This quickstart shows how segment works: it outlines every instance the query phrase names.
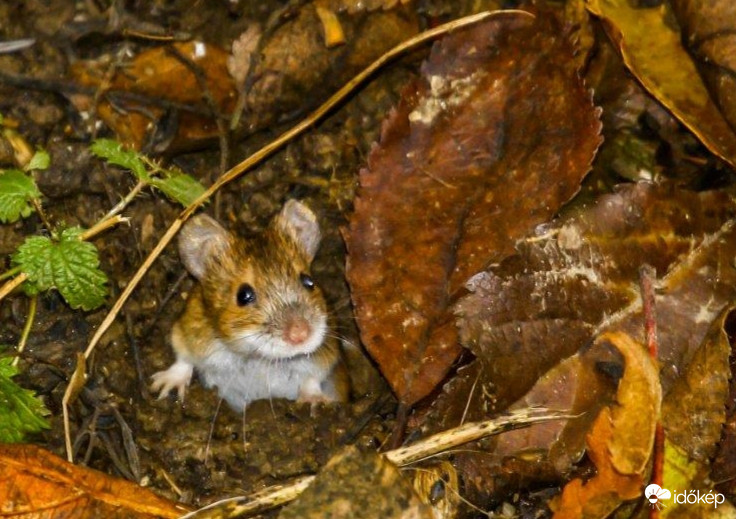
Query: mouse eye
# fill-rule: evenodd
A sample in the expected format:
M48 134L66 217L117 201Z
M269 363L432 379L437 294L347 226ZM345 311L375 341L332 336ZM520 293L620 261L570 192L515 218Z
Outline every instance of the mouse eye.
M303 273L301 274L300 275L300 280L303 286L306 288L311 291L315 288L315 284L313 280L309 275Z
M238 306L245 306L254 303L256 299L256 295L255 291L252 286L246 283L241 285L238 289L236 299Z

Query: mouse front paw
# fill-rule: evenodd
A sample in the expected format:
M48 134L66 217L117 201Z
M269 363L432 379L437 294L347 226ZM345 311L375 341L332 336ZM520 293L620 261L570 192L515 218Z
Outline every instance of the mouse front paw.
M186 361L178 360L166 370L155 373L152 377L153 381L151 385L151 390L159 393L158 399L160 400L168 396L173 389L177 391L179 398L183 401L186 389L191 380L194 366Z
M328 394L324 391L319 380L314 378L306 380L299 389L299 393L297 398L297 402L313 404L334 402L335 398Z

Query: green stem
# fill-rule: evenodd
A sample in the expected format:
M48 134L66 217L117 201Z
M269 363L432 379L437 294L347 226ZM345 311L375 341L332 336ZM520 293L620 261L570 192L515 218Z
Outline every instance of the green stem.
M167 169L162 167L155 161L144 155L142 155L141 158L148 167L150 171L152 178L155 174L160 173L166 177L170 175L171 171Z
M16 266L2 273L0 273L0 281L4 280L5 279L13 277L21 271L21 266Z
M141 180L134 187L125 197L102 218L98 224L102 222L112 218L118 215L140 192L147 184Z

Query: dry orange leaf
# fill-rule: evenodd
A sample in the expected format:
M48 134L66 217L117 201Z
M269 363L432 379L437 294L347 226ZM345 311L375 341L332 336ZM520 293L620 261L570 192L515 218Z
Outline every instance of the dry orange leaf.
M95 470L74 465L35 445L0 444L0 518L24 519L42 517L46 519L98 517L122 519L127 518L135 519L156 517L175 518L189 512L185 507L161 498L150 491L126 480L116 479Z
M621 353L625 360L625 369L617 391L617 406L604 408L598 416L587 438L588 454L597 469L596 476L584 483L581 479L574 479L566 485L561 496L550 505L557 519L572 518L605 518L624 501L641 497L649 459L652 453L654 434L659 415L662 397L658 370L645 347L623 332L610 332L599 337L595 343L609 343Z
M682 45L680 33L667 21L672 15L667 2L657 3L656 7L636 6L628 0L587 0L587 6L590 12L601 18L611 38L620 49L625 64L649 92L698 137L709 150L736 167L736 135L711 98L689 54Z
M205 100L205 92L192 68L199 69L206 88L218 111L223 114L231 114L238 94L227 68L227 54L224 50L202 42L185 42L150 49L139 54L131 62L118 70L108 82L105 77L109 66L92 63L81 62L72 67L70 74L83 84L108 90L142 95L152 99L151 104L130 100L117 101L113 104L103 96L97 107L98 114L108 126L115 131L120 141L137 149L150 144L163 148L192 147L214 138L218 135L217 125L213 117L206 115L212 111ZM173 135L165 135L163 120L165 111L161 104L156 104L155 99L199 108L199 113L184 110L178 111L178 119L173 129ZM79 110L91 109L91 100L88 96L72 96L72 101ZM163 139L167 142L148 142ZM162 135L155 135L152 131L158 131Z

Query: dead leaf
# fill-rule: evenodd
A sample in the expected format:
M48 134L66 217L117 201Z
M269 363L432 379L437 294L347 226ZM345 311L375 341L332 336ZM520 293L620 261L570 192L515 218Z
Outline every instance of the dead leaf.
M733 73L736 69L736 4L731 0L712 0L707 2L688 0L671 0L671 4L676 17L682 29L682 38L693 58L713 98L732 129L736 129L736 78Z
M634 5L629 0L587 0L587 6L590 12L601 18L610 37L619 48L627 66L649 92L692 131L710 151L736 167L736 135L712 100L691 58L682 45L680 32L669 21L672 15L667 2L658 3L654 6Z
M601 342L607 341L617 349L624 357L625 369L616 394L617 405L613 406L610 413L614 436L608 443L609 458L612 467L620 474L643 476L652 453L656 426L659 419L662 402L662 394L656 361L650 358L648 350L644 346L622 332L609 332L600 336L596 341Z
M577 418L552 422L508 432L483 443L484 450L493 454L485 457L487 467L477 466L477 460L463 456L457 461L464 475L472 474L474 478L474 488L480 495L493 488L488 481L488 469L506 477L516 474L517 479L556 480L584 455L585 439L599 410L612 402L615 386L595 369L595 356L576 354L555 366L542 376L526 395L511 406L510 410L539 407L559 410ZM494 464L501 467L494 470Z
M735 294L736 273L729 256L736 248L736 231L728 220L736 214L736 204L723 192L696 193L665 184L638 183L621 186L616 194L604 196L593 206L539 229L540 236L518 242L517 253L490 270L473 277L467 285L472 294L460 300L456 308L462 341L485 366L480 381L494 392L486 398L477 391L468 407L467 420L482 420L485 412L501 411L524 395L550 367L589 343L597 334L609 330L624 329L635 337L643 338L637 271L644 262L654 265L660 277L669 272L659 288L657 302L664 384L667 391L697 350L712 323ZM453 394L445 401L450 407L440 407L444 428L453 426L467 402L466 395Z
M657 369L646 348L623 333L607 333L597 339L597 343L607 342L618 350L625 359L625 369L616 394L617 405L604 408L598 416L586 441L588 454L596 468L597 474L585 483L580 479L574 479L565 486L560 497L550 504L556 518L605 518L624 501L641 497L643 484L646 480L647 465L652 454L656 425L658 421L662 395Z
M691 459L686 451L673 443L665 441L663 479L661 487L670 492L670 498L661 500L659 517L666 518L688 519L713 518L731 518L736 517L736 510L730 502L723 495L716 497L718 493L711 488L712 480L709 476L708 464ZM687 501L687 495L695 493L705 496L709 494L713 495L710 503L701 501L695 503ZM716 498L720 502L714 507Z
M0 517L10 517L17 519L41 517L48 518L87 517L126 518L151 518L156 517L177 518L189 511L182 505L170 502L131 482L114 478L92 469L73 465L36 446L0 444Z
M372 11L380 9L387 10L392 9L401 4L410 4L411 0L316 0L316 3L337 11L345 11L352 14L365 11Z
M324 29L324 39L326 47L331 48L345 43L346 38L338 17L335 12L327 8L317 5L316 8L316 12Z
M347 271L363 342L402 401L410 405L428 394L441 381L460 351L451 306L471 274L511 253L514 241L530 232L534 226L549 219L578 189L600 143L598 113L578 76L569 44L554 26L551 18L508 14L449 36L435 46L420 79L406 90L398 107L384 123L380 144L370 153L367 169L360 173L361 184L346 239L349 254Z
M418 33L419 25L415 10L404 6L402 2L337 0L333 2L318 1L304 2L297 8L290 7L287 14L271 31L265 30L266 36L260 47L259 57L248 78L250 86L246 93L245 106L240 133L249 133L314 108L380 56L403 41ZM342 45L331 47L325 44L325 27L317 12L317 7L329 9L333 16L332 28L339 26L345 41Z
M219 113L228 115L232 112L237 96L237 90L227 68L228 53L218 47L200 42L187 42L149 49L139 54L129 63L115 73L109 82L104 79L110 65L102 63L79 62L71 68L71 75L82 84L118 92L138 94L153 99L149 104L122 97L112 104L104 94L97 108L98 115L117 135L121 142L136 149L153 146L158 151L197 147L215 138L219 133L210 107L205 99L205 93L191 67L199 69L207 90ZM79 111L92 109L92 100L87 96L72 96L72 101ZM184 110L167 110L155 100L163 100L170 103L197 108L196 112ZM176 114L173 129L163 121L164 116L172 117Z
M709 463L715 454L726 417L726 409L724 404L728 401L730 372L729 361L731 349L728 337L724 328L725 321L732 309L727 306L713 322L702 344L687 362L687 368L675 382L665 398L662 411L663 423L668 440L681 448L690 459L704 464Z
M267 27L262 38L258 28L250 27L234 44L232 56L216 46L201 42L177 43L144 51L127 63L108 80L109 63L80 62L71 69L71 76L84 85L97 87L120 93L103 95L97 109L98 116L116 133L119 140L136 149L147 148L159 153L170 153L202 147L214 141L220 135L211 104L205 97L209 91L219 116L240 123L234 130L241 137L314 108L365 67L396 45L416 34L419 28L415 10L408 8L398 1L373 1L368 4L344 0L329 4L335 11L331 28L341 28L346 44L331 48L325 45L324 28L316 9L326 2L316 0L288 7L283 17L276 17L273 27ZM79 111L92 109L93 99L86 95L75 95L70 98ZM171 52L172 47L200 71L207 89L203 89L192 70ZM228 73L229 69L236 75L237 81Z
M736 376L736 355L731 355L729 368L731 375L729 391L726 408L726 422L722 429L722 437L718 443L718 451L713 462L712 473L712 480L719 482L718 487L720 491L727 494L736 495ZM734 350L733 344L736 328L736 311L727 317L724 328L728 336L732 353Z
M444 388L422 425L433 430L456 426L461 420L474 421L513 406L541 405L574 413L595 413L611 399L610 382L622 362L602 347L588 347L596 336L607 331L623 331L643 342L643 327L637 274L640 264L653 263L663 278L658 286L657 308L663 388L669 392L703 344L714 321L736 296L736 271L731 264L736 253L736 231L733 220L736 203L722 192L695 193L665 185L642 183L623 186L616 193L600 198L597 203L539 229L539 236L518 242L517 253L486 272L473 277L468 286L472 293L456 305L462 341L478 358L463 369ZM456 464L466 481L479 481L480 487L467 486L480 499L494 493L497 476L549 480L565 474L580 455L590 421L583 418L511 432L485 445L486 457L458 454ZM711 437L710 428L696 426L702 436Z
M246 30L236 39L233 41L231 54L227 60L227 66L230 75L234 80L239 90L243 87L248 76L256 52L262 36L262 31L259 25L254 23L248 26Z
M598 416L588 437L588 454L597 470L596 476L586 482L580 479L574 479L565 486L559 499L550 503L550 507L554 512L553 517L557 519L603 518L608 516L625 500L640 497L643 480L640 475L619 474L611 464L607 449L609 442L615 441L610 408L606 407Z

